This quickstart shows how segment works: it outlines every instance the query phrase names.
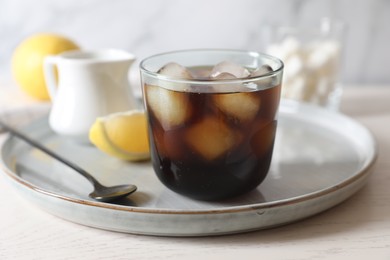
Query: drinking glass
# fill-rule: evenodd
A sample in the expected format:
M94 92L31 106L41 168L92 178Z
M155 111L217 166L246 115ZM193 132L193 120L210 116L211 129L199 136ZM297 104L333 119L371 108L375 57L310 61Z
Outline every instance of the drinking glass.
M185 196L202 200L214 200L227 198L242 194L256 188L266 177L271 161L277 123L277 117L283 69L283 63L278 59L268 55L247 51L225 50L187 50L160 54L145 59L140 64L144 101L148 118L150 147L153 168L161 182L170 189ZM226 64L235 67L237 73L243 71L250 74L240 78L232 77L223 71ZM265 72L258 74L259 68L268 68ZM176 70L173 76L167 75L167 71ZM212 77L213 73L219 73L218 77Z
M340 75L343 45L345 34L345 26L343 22L334 20L327 18L322 18L318 24L314 23L309 26L295 26L273 25L266 26L264 38L266 42L266 52L279 58L285 63L285 71L283 79L282 97L296 100L302 102L315 104L333 110L338 110L342 93L342 89L340 81Z

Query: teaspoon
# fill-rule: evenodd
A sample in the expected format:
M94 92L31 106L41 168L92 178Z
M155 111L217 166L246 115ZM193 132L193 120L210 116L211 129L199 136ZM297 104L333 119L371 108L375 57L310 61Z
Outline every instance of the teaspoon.
M0 120L0 126L9 132L13 135L23 140L28 143L32 146L42 151L57 160L68 166L86 178L94 187L94 191L89 194L89 197L98 201L107 202L113 201L120 198L124 197L136 191L137 187L131 184L125 185L120 185L107 187L103 185L93 177L93 176L77 165L60 156L34 140L33 140Z

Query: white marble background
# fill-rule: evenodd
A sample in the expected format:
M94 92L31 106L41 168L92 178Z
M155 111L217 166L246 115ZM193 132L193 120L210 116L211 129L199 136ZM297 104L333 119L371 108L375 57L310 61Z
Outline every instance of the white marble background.
M170 50L193 48L234 48L264 51L264 43L262 37L262 27L269 23L278 23L291 24L295 23L310 24L315 20L325 16L344 20L349 25L345 41L344 64L342 72L342 82L348 84L390 84L390 71L388 63L390 59L390 0L384 0L138 0L81 0L41 0L37 1L21 0L0 0L0 75L10 75L10 58L13 50L20 41L31 34L39 32L56 32L72 38L85 49L113 47L125 49L135 54L139 60L149 55ZM132 70L138 70L136 65Z

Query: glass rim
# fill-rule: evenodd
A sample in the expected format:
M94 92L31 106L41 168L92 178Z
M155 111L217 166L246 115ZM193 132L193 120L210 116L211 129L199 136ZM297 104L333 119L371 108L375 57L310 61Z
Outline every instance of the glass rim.
M345 32L347 29L347 25L345 21L338 19L327 17L323 17L308 25L291 25L280 23L273 23L265 25L265 28L269 29L283 33L290 34L307 34L321 36L331 35L332 34Z
M283 61L271 55L255 51L242 50L234 49L212 49L208 48L206 49L190 49L173 51L165 52L153 55L146 58L141 61L139 66L141 71L142 72L154 78L174 83L181 83L203 85L235 84L249 83L272 77L282 72L284 67ZM191 52L223 52L230 53L245 54L254 57L263 57L271 60L277 63L278 67L274 71L263 74L263 75L244 78L228 79L219 80L207 79L177 79L167 76L158 73L147 69L146 70L145 63L151 59L157 58L161 56L173 54L185 53L189 53Z

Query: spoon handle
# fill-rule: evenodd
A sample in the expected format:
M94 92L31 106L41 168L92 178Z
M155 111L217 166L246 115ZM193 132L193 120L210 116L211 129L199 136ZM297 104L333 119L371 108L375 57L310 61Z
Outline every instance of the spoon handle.
M91 175L83 169L81 168L77 165L60 156L54 152L37 142L37 141L33 140L17 130L0 120L0 126L7 130L9 132L13 135L23 140L32 146L38 149L59 161L68 166L74 170L78 172L91 182L95 187L97 186L101 186L101 184Z

